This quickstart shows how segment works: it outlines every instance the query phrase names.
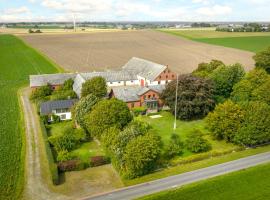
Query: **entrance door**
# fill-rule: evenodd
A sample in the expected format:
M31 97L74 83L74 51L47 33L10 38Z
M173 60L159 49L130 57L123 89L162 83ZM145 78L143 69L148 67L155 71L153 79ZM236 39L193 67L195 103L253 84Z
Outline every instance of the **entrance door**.
M144 86L144 81L145 80L141 79L141 86Z

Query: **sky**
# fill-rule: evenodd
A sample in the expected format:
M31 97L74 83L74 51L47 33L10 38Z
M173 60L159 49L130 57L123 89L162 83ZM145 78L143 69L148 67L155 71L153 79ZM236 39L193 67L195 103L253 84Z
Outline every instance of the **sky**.
M270 21L270 13L269 8L270 4L270 0L0 0L0 22L20 22L67 21L72 21L74 15L77 21Z

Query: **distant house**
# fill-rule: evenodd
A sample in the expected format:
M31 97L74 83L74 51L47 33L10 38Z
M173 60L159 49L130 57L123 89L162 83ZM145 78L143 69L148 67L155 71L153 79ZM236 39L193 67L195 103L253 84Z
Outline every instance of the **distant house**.
M34 89L48 84L52 85L52 89L56 89L62 85L63 85L65 81L71 78L74 82L73 89L79 98L81 97L81 91L83 83L92 78L100 76L106 80L109 91L112 91L111 95L126 102L130 108L144 105L150 108L157 107L153 105L158 101L157 106L162 106L161 100L159 98L160 94L165 87L165 85L171 81L176 79L176 74L170 70L168 66L155 63L144 59L133 57L123 66L121 70L117 71L94 72L86 73L77 73L55 74L33 75L30 76L30 87ZM154 103L149 103L152 101Z
M53 121L53 117L51 116L55 115L59 116L61 121L68 120L72 119L71 108L75 103L76 103L77 99L70 99L68 100L63 100L49 101L45 102L40 105L40 114L41 116L45 116L45 115L49 116L49 121Z

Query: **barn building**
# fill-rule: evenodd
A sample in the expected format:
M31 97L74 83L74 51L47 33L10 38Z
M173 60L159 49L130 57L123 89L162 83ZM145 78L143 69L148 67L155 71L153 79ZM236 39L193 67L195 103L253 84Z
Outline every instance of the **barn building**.
M163 106L163 104L159 97L166 84L172 80L176 79L176 74L171 71L168 66L159 64L146 60L139 58L133 57L123 66L121 70L117 71L96 72L84 73L74 73L56 74L34 75L30 75L30 87L34 89L48 84L52 85L52 89L56 89L60 86L64 84L65 81L71 78L74 82L73 89L79 98L81 97L81 91L83 83L90 79L94 77L101 76L106 80L108 88L110 89L110 96L117 98L126 102L129 108L144 106L148 107L150 109L155 109Z

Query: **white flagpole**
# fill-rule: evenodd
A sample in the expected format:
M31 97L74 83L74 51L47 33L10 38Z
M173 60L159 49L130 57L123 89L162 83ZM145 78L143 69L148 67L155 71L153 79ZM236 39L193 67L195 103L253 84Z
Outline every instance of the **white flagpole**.
M175 104L175 115L174 124L174 128L173 128L175 132L176 128L176 122L177 108L177 104L178 90L178 73L177 76L176 89Z

